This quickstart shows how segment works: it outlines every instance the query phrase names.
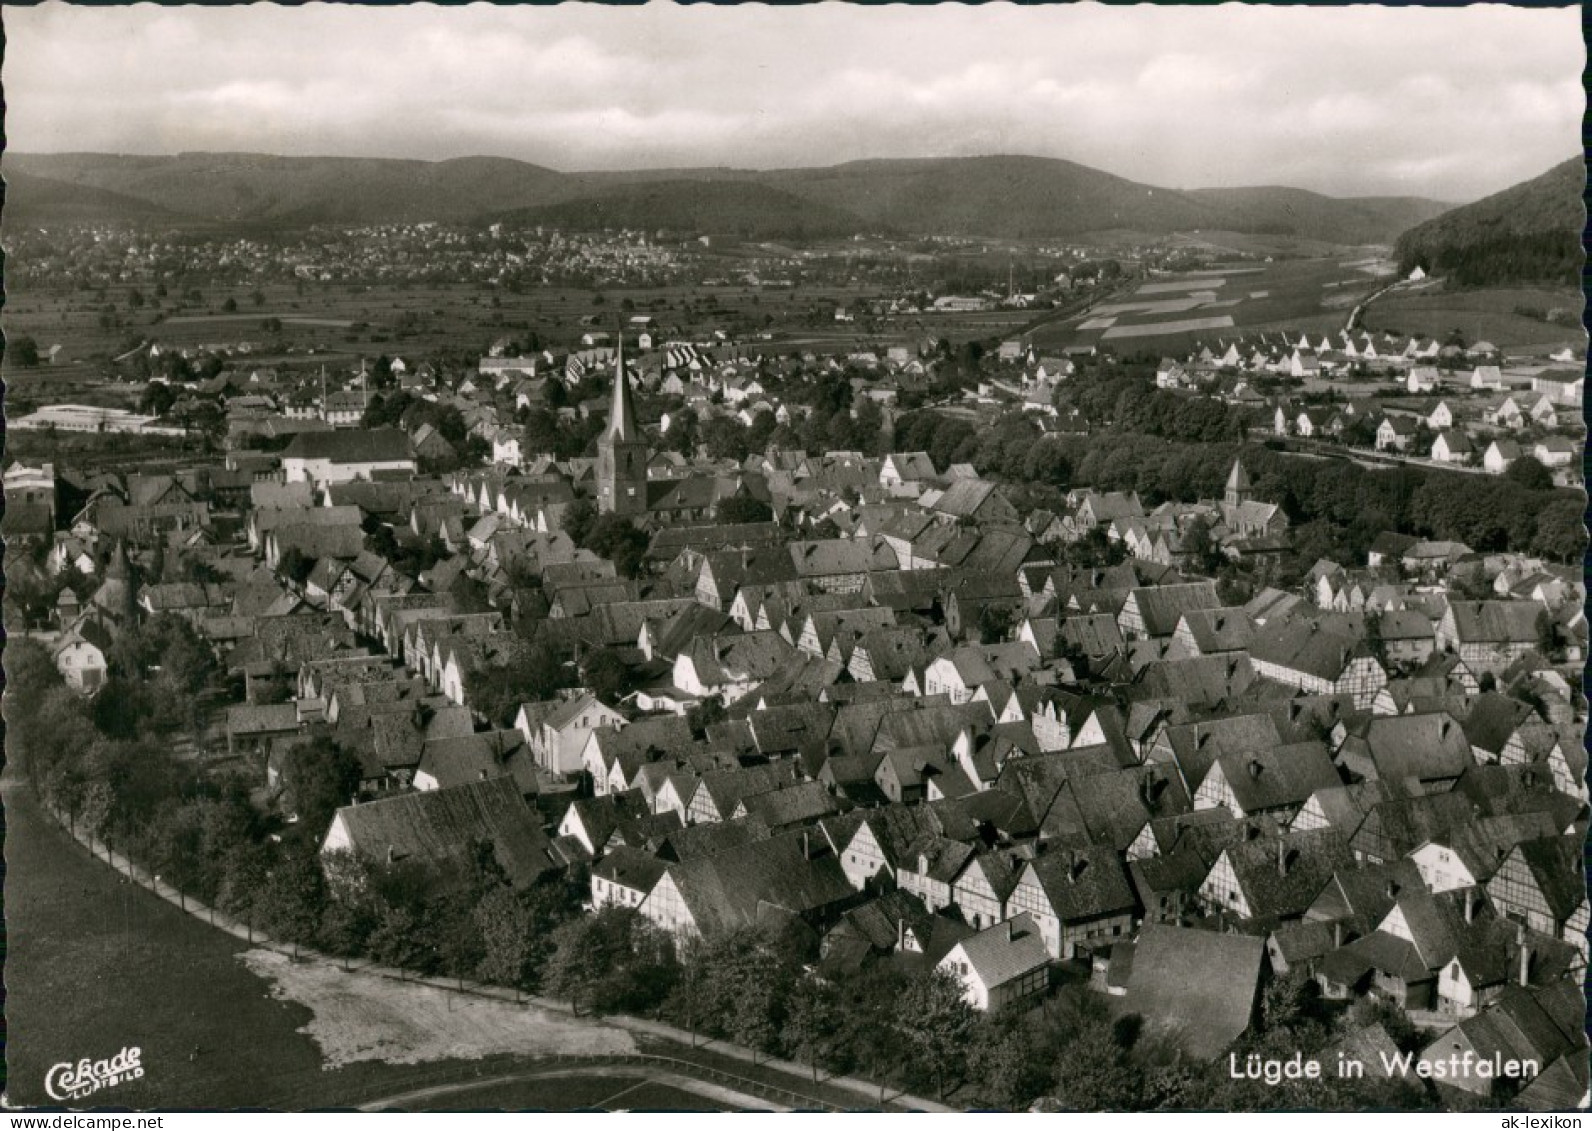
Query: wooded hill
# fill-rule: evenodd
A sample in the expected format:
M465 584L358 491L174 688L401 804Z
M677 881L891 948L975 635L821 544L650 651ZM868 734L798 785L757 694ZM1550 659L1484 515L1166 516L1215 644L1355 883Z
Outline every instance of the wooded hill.
M1583 199L1586 185L1586 166L1578 156L1537 177L1416 226L1399 237L1394 250L1405 275L1416 267L1465 287L1527 282L1579 286L1583 261L1582 236L1586 215Z
M1337 199L1301 190L1271 187L1186 191L1149 186L1065 160L1016 156L855 162L826 168L774 170L692 169L570 174L503 158L473 157L439 162L215 153L144 156L7 153L3 172L22 174L15 187L21 215L37 221L86 218L84 189L113 194L97 199L105 219L139 218L136 201L190 221L282 225L478 220L513 215L567 227L636 227L680 232L793 238L875 233L940 236L1064 238L1113 229L1155 234L1206 229L1293 236L1343 244L1390 243L1402 230L1442 212L1444 204L1418 198Z

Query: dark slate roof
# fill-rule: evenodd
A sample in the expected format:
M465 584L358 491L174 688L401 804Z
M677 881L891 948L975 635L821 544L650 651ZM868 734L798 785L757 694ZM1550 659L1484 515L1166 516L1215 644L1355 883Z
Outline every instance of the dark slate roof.
M350 429L328 432L307 432L296 435L281 455L285 458L324 459L344 463L387 462L413 459L410 437L400 429Z
M372 860L412 859L451 869L464 867L472 841L490 841L496 859L515 886L525 886L555 867L548 853L549 842L534 811L526 804L518 787L506 776L442 789L410 793L338 809L337 818L348 832L355 852Z
M1058 916L1064 922L1082 921L1130 911L1135 907L1135 894L1127 873L1116 851L1107 845L1096 845L1088 848L1041 850L1025 866L1031 869Z
M823 843L822 835L795 833L669 866L669 872L697 926L704 934L756 924L765 907L798 915L824 910L854 900L857 894L843 873L838 858L827 851L812 857L808 849Z
M1214 1060L1248 1029L1253 1015L1265 954L1263 938L1152 924L1146 926L1137 941L1125 1008L1144 1017L1148 1026L1166 1034L1190 1055L1201 1060Z
M1274 919L1297 917L1305 912L1337 870L1351 865L1353 859L1343 838L1332 829L1290 833L1275 839L1260 838L1237 841L1228 845L1225 852L1248 904L1252 919Z

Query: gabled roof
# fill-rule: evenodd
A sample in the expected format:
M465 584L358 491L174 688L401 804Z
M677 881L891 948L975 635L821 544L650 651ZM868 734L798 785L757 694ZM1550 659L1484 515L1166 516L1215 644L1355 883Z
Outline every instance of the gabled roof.
M973 976L988 990L1007 984L1030 972L1049 965L1050 958L1040 931L1030 915L1024 913L965 938L952 948L944 961L954 960L958 954L965 958Z
M1031 870L1058 917L1064 923L1085 921L1131 910L1135 905L1134 891L1116 849L1105 844L1069 849L1048 849L1039 841L1040 851L1025 864L1024 872Z

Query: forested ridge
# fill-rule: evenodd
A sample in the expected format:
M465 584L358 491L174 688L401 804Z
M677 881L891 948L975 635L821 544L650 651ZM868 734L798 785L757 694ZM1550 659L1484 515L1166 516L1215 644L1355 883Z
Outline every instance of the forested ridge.
M1582 236L1585 220L1584 196L1586 177L1584 160L1577 156L1540 176L1411 228L1399 237L1394 249L1404 275L1418 267L1464 287L1529 282L1578 285L1583 261Z

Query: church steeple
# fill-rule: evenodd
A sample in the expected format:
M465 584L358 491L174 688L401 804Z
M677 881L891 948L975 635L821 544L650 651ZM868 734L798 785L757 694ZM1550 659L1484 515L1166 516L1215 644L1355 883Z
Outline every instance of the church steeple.
M647 509L647 464L649 457L646 441L636 422L624 357L622 331L620 331L617 352L617 366L608 423L598 442L597 482L599 512L644 516Z
M1252 492L1252 485L1240 460L1236 459L1226 484L1224 502L1230 507L1239 507L1250 499Z
M620 330L617 345L617 367L609 419L605 434L606 438L622 442L640 439L639 429L636 424L624 358L623 336Z

